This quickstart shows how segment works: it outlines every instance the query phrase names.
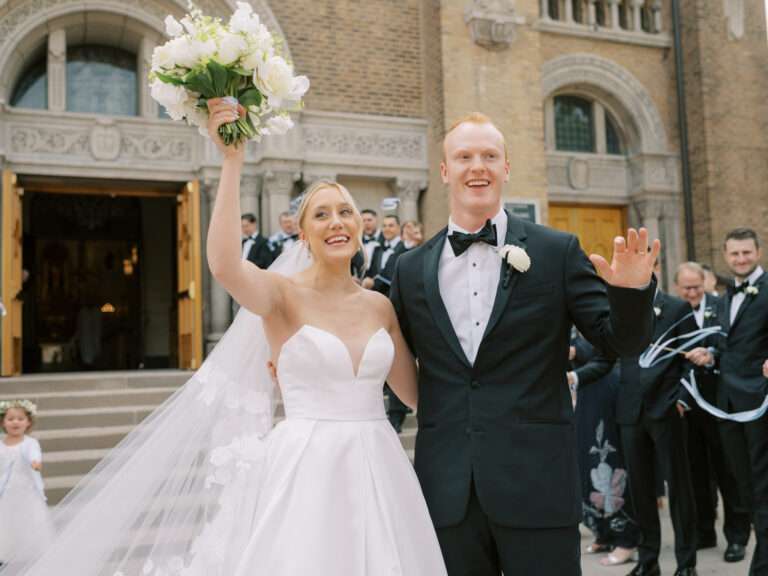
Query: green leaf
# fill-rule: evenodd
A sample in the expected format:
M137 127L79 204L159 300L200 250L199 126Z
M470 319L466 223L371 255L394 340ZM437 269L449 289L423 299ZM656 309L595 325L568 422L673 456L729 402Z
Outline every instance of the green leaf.
M253 75L253 71L250 71L240 67L232 67L234 68L230 68L230 71L235 73L240 76L250 77Z
M220 97L227 96L228 80L228 73L226 68L214 60L210 60L207 65L207 67L211 77L215 96Z
M259 106L263 99L261 92L256 88L251 88L246 90L238 95L238 100L242 106L247 108L250 106Z
M199 93L207 98L218 96L215 91L212 81L206 68L201 68L197 69L194 69L185 75L184 80L187 87L191 90Z
M162 82L178 86L181 86L185 84L185 81L181 78L159 72L155 72L155 76L161 80Z

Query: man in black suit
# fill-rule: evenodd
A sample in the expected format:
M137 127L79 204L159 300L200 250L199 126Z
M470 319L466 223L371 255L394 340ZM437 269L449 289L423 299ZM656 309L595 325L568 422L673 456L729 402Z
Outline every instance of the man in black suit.
M390 292L390 287L396 263L399 256L407 250L400 236L400 221L396 215L388 215L383 218L381 232L381 241L374 251L363 281L363 287L375 290L388 296Z
M404 335L419 363L419 398L415 466L435 526L450 576L556 576L580 575L579 524L581 507L574 414L566 381L571 324L599 348L634 355L647 347L652 331L652 263L660 249L656 240L652 254L647 253L647 231L630 231L626 240L617 237L612 265L596 255L591 259L609 285L599 278L574 236L520 220L501 208L502 190L510 175L504 137L486 116L474 114L454 125L446 134L441 174L450 191L451 215L448 226L420 247L404 253L398 260L390 294ZM502 262L500 249L510 257Z
M364 266L363 273L371 264L375 248L381 245L384 241L382 232L379 228L378 214L374 209L366 208L361 211L363 223L363 242Z
M274 259L274 255L269 246L268 240L258 232L258 221L255 215L251 213L244 213L241 218L242 242L242 259L250 261L260 268L265 269L271 265Z
M739 486L727 463L718 428L718 420L698 406L687 392L683 391L681 402L689 411L687 415L688 429L688 454L690 459L691 475L697 512L698 549L717 547L715 524L717 513L717 488L719 487L723 498L724 520L724 532L727 542L724 558L726 562L734 562L742 560L751 529L750 511L744 507L748 502L748 494L739 494ZM706 274L704 268L694 262L684 262L678 266L675 277L675 284L678 295L689 303L693 311L695 324L690 326L691 330L719 325L720 319L718 312L720 298L705 292ZM703 398L715 406L717 395L717 375L713 366L707 367L693 366L698 388ZM690 365L685 367L686 373L691 369Z
M757 234L750 228L737 228L726 235L724 246L724 258L735 279L720 306L721 327L726 335L717 340L715 352L703 347L690 351L689 358L698 365L710 365L717 359L720 372L717 400L718 407L729 413L751 410L761 405L768 390L762 367L768 347L768 277L760 265L761 251ZM742 492L751 490L754 529L757 542L750 569L750 576L768 576L768 415L746 423L723 421L720 430L724 449L735 476L740 483Z
M621 358L619 387L616 402L616 420L620 427L620 435L629 478L629 486L641 535L638 565L629 573L633 576L656 576L660 574L658 560L661 544L661 530L655 485L655 466L657 462L663 477L668 483L671 518L675 535L676 575L696 575L696 509L692 491L689 460L687 454L686 425L682 407L677 408L682 388L680 381L683 374L684 358L683 354L675 354L647 369L640 366L637 355ZM686 302L658 290L654 300L654 312L656 316L653 339L678 337L691 331L693 322L690 307Z

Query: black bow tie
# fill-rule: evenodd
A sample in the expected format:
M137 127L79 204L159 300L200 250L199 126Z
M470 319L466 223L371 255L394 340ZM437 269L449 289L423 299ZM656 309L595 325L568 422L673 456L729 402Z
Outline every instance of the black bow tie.
M699 304L693 307L693 311L698 312L701 308L701 303L699 303Z
M483 242L495 247L497 244L497 239L496 226L492 224L489 218L481 230L473 234L467 234L455 231L447 237L451 245L456 258L464 252L475 242Z
M293 234L291 235L287 235L285 236L285 240L297 240L299 236L298 234Z
M376 241L376 237L372 235L372 236L363 235L363 244L367 244L367 243Z
M745 292L750 283L744 282L738 286L734 285L730 285L727 287L727 291L730 297L732 297L739 293Z

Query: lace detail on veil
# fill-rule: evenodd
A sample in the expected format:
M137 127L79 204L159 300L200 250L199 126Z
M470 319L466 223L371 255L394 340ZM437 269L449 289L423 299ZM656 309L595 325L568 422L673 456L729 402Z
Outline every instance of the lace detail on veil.
M66 566L68 575L88 576L233 576L235 562L247 544L248 534L232 529L243 510L255 510L261 489L266 451L265 437L272 428L275 407L274 384L267 369L270 352L260 317L241 308L229 329L198 371L172 396L139 425L84 478L53 512L57 535L47 552L33 563L23 564L10 559L0 571L1 576L51 576ZM311 265L311 258L303 243L299 241L269 268L290 277Z

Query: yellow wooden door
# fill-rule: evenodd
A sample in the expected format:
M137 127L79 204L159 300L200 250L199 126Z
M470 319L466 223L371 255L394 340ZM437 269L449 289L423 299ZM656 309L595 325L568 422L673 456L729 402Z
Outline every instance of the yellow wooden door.
M2 294L1 298L7 314L2 317L2 348L1 371L3 376L20 375L22 367L22 302L18 297L22 288L22 199L23 191L18 185L16 173L4 169L2 176Z
M613 243L615 236L625 234L625 212L624 207L567 205L551 204L549 208L549 225L554 228L575 234L579 238L582 248L587 255L595 253L603 256L610 262L612 257Z
M178 302L178 347L179 367L183 369L197 369L203 360L202 335L201 245L200 216L200 194L198 181L189 182L177 197L177 240L178 282L177 286Z

